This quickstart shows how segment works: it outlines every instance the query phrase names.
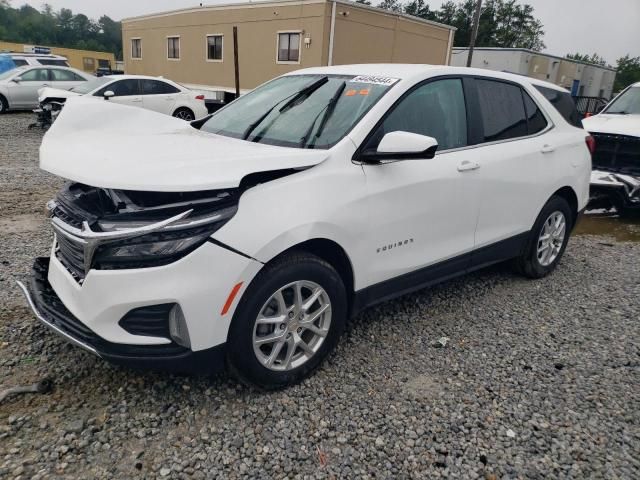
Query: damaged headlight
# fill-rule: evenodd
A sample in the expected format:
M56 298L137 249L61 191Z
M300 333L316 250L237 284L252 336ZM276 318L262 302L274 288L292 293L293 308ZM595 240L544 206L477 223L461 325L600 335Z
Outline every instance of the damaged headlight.
M235 214L236 208L228 208L210 217L192 218L166 227L162 230L131 238L104 242L97 247L93 260L93 268L108 269L139 268L166 265L190 253L202 245L211 235L225 224ZM117 222L104 220L97 222L104 231L125 231L129 229L144 226L146 222Z

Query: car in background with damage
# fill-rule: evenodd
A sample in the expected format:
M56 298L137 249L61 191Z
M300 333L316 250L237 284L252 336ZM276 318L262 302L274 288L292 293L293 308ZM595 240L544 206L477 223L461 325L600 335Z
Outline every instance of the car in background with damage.
M592 206L602 208L615 207L619 213L640 209L640 81L629 86L613 99L601 112L582 121L584 128L591 134L595 141L595 149L593 153L593 170L591 182Z
M48 205L55 237L49 257L37 259L28 285L20 284L37 319L74 344L104 359L120 365L211 372L225 367L240 380L269 390L290 385L310 375L334 349L350 317L375 304L502 261L510 260L528 278L543 278L558 266L576 220L588 202L591 165L587 132L569 123L525 78L489 70L442 66L385 64L320 67L288 73L257 88L208 117L189 123L150 111L84 97L70 98L40 147L40 168L69 181Z
M67 99L73 97L83 96L89 99L104 100L119 104L133 106L151 110L188 121L192 121L206 116L208 112L204 102L205 98L203 93L193 91L181 85L164 78L136 75L104 75L93 79L92 81L69 90L62 90L54 88L44 88L39 91L39 98L40 108L36 111L39 123L48 124L53 122L62 110Z

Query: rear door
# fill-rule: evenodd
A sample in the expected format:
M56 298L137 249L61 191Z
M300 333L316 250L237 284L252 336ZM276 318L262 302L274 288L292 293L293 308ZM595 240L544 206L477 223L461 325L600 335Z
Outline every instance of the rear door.
M49 71L50 72L51 86L59 89L68 90L86 81L84 78L70 70L59 68L50 68Z
M483 158L478 172L479 190L479 213L475 241L476 249L481 249L474 257L476 263L488 263L517 254L523 243L549 193L548 188L553 182L548 179L554 170L553 166L561 149L550 123L531 96L518 84L502 80L486 78L474 78L476 107L474 122L481 129L482 141L478 148Z
M114 92L114 96L111 97L109 101L125 105L137 106L142 107L143 105L142 92L139 79L122 79L109 84L97 91L93 96L104 96L105 91L110 91Z
M152 79L141 79L143 96L143 104L144 108L169 115L173 113L177 97L180 93L180 90L174 86L164 81Z

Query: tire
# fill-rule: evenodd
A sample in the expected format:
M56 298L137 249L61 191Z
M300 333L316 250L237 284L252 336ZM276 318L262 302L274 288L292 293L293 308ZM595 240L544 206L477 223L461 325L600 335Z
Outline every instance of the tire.
M272 390L292 385L309 376L334 349L344 329L347 316L347 295L342 279L332 266L318 257L304 252L295 252L277 259L263 268L250 285L240 300L230 327L227 342L227 366L230 373L243 383L267 390ZM311 295L317 295L317 299L307 306L308 310L297 308L293 292L300 285L302 305L311 300ZM299 341L303 341L306 349L301 348ZM317 318L308 323L317 314Z
M8 112L9 106L7 101L5 97L1 95L0 96L0 114L3 114Z
M553 271L559 262L566 248L574 220L573 212L565 199L554 195L544 206L535 222L525 249L522 255L515 260L516 269L526 277L535 279L544 277ZM564 226L561 233L557 223L560 219ZM542 236L550 233L550 237L547 243ZM546 243L548 248L544 249Z
M191 121L195 120L195 116L194 112L190 109L185 107L180 107L174 112L172 116L187 121Z

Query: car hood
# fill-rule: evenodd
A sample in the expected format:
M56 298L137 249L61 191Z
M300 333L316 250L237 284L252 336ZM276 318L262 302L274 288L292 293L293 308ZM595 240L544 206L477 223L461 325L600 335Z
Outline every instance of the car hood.
M41 102L48 98L62 98L66 99L72 97L80 96L81 94L74 92L66 90L49 87L45 87L38 90L38 101Z
M600 114L584 119L582 122L585 129L590 132L597 132L601 133L625 135L640 137L640 115L636 114Z
M97 187L128 190L179 192L206 190L237 187L247 174L286 169L303 169L320 163L328 157L327 150L308 150L264 145L226 137L196 130L185 121L145 109L120 105L106 101L99 102L80 96L66 100L66 105L56 121L45 135L40 150L40 168L69 180Z

